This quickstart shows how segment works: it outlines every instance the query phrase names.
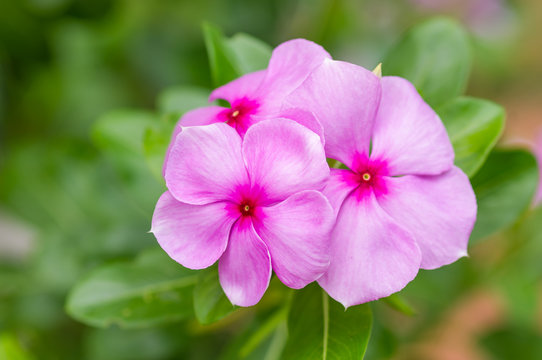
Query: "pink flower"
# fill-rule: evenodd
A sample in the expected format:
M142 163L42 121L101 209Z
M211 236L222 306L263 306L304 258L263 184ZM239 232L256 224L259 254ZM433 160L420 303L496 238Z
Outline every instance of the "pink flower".
M302 124L320 135L322 134L321 124L309 113L292 115L290 109L281 110L284 98L304 81L311 71L330 56L322 47L310 41L302 39L295 39L283 43L274 49L267 69L247 74L214 90L211 94L209 100L213 101L219 99L225 100L230 104L229 108L215 105L196 109L188 112L182 116L173 133L172 139L175 139L183 126L196 126L224 122L234 128L243 136L251 125L263 120L280 117L289 118ZM165 163L169 155L170 148L166 154Z
M329 172L320 136L289 119L272 119L253 125L242 138L234 128L223 123L183 128L174 140L165 173L167 190L158 201L153 217L152 230L163 249L175 260L184 266L193 269L205 268L219 260L219 279L224 290L231 303L242 306L251 306L259 301L268 286L272 269L284 284L293 288L301 288L320 277L329 265L329 234L334 222L333 210L329 202L320 192L329 176Z
M318 281L330 295L347 307L384 297L400 290L415 277L419 269L433 269L450 263L467 254L467 243L476 218L476 200L467 176L453 164L454 153L445 129L438 116L421 98L411 83L401 78L389 77L380 78L361 67L339 61L325 60L286 101L290 105L311 110L322 123L326 140L325 149L328 156L345 164L350 170L334 169L324 191L337 213L336 224L332 232L330 268Z

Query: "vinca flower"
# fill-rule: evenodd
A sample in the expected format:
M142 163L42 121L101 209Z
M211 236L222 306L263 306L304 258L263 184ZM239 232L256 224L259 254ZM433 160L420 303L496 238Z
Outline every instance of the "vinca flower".
M203 269L218 261L219 280L227 296L234 305L251 306L258 302L268 286L273 269L283 283L292 288L301 288L320 277L329 265L329 234L334 222L333 208L321 192L330 173L320 136L290 119L273 119L260 122L249 128L243 139L233 127L220 123L203 126L183 127L172 145L165 172L167 190L158 201L152 220L152 230L162 248L175 260L184 266L193 269Z
M183 115L174 130L172 138L173 140L184 126L195 126L223 122L235 128L242 137L251 125L260 121L277 117L288 118L298 122L321 135L322 131L321 126L310 112L302 113L298 110L287 109L281 110L283 101L286 96L304 81L311 71L330 56L321 46L305 39L295 39L283 43L274 49L267 69L247 74L216 89L210 94L209 101L220 99L225 100L229 103L231 107L225 107L213 105L192 110ZM165 162L167 163L170 149L167 150Z
M317 281L330 295L347 307L384 297L400 290L415 277L419 269L434 269L453 262L467 254L467 243L476 218L476 200L467 176L458 168L453 165L454 153L445 129L437 114L423 101L412 84L399 77L380 77L356 65L326 59L286 101L287 106L295 106L312 111L323 125L326 143L325 148L328 157L336 159L349 169L333 169L324 192L334 208L337 218L332 234L329 270Z

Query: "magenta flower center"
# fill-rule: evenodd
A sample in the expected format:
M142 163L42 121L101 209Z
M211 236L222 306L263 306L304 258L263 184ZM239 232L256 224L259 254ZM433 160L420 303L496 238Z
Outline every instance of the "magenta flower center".
M369 159L365 157L359 157L353 165L351 182L352 180L357 186L357 193L360 198L364 197L372 191L377 195L387 192L386 181L386 177L389 176L386 163L381 161Z
M220 115L223 121L229 125L235 128L248 122L250 118L250 115L256 114L259 104L255 101L247 98L243 98L233 102L231 105L231 108L224 110Z
M255 211L255 207L256 207L254 202L249 200L243 200L239 205L239 211L242 217L251 217L253 216Z

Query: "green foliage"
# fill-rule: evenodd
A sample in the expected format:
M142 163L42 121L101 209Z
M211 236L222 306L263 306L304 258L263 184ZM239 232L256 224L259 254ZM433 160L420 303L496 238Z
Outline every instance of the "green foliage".
M449 19L439 18L426 21L413 27L404 36L389 52L383 61L382 70L384 75L391 75L404 77L412 82L426 101L433 107L437 107L449 101L462 94L466 87L471 65L471 55L469 41L467 34L459 24Z
M369 340L372 324L372 312L368 304L354 306L345 311L344 307L329 297L317 284L313 283L302 290L295 292L288 319L288 341L283 353L283 359L339 359L343 360L354 359L363 359Z
M392 308L404 314L405 315L412 316L416 314L416 312L413 308L403 296L399 293L396 293L381 300Z
M224 37L222 33L216 26L206 23L203 28L206 46L208 53L210 65L214 86L217 87L229 82L244 74L265 68L271 55L271 48L266 44L245 34L239 34L229 39Z
M489 101L479 99L463 97L460 97L453 100L439 110L439 114L447 130L455 152L455 164L463 170L469 177L473 176L484 162L503 131L505 118L504 109L500 106Z
M482 338L481 343L489 353L492 359L499 360L517 359L534 360L542 358L542 341L540 341L542 334L536 329L525 327L512 327L507 328L503 327L493 331Z
M0 360L30 360L34 359L21 345L17 338L13 335L8 333L0 333Z
M288 313L288 307L284 305L269 312L265 312L255 318L252 322L230 345L223 353L220 360L276 360L281 359L281 354L285 346L288 335L287 326L286 322Z
M197 284L194 290L194 308L196 317L201 324L208 324L217 321L231 313L234 309L234 307L230 302L224 293L220 285L218 278L218 269L216 265L207 269L200 271Z
M21 217L35 232L33 251L22 259L0 259L0 359L185 359L363 359L371 334L368 358L391 358L405 336L392 327L385 316L375 320L374 330L371 308L366 304L345 310L314 283L301 290L289 290L275 278L261 303L249 309L236 309L225 296L219 284L216 266L199 272L187 270L167 257L148 230L155 201L165 188L162 177L163 158L178 118L191 109L208 105L210 89L267 66L272 50L266 43L242 33L226 38L216 25L204 24L204 35L213 83L209 81L203 46L196 28L210 8L228 32L245 29L245 18L252 22L246 29L274 40L288 38L287 26L272 20L279 8L272 0L263 5L248 1L237 2L206 0L196 7L190 2L91 2L56 0L0 3L0 208ZM433 19L414 26L384 59L383 73L407 77L442 118L456 152L456 164L471 177L479 203L478 221L472 237L473 242L508 228L492 246L502 246L502 257L484 274L474 256L441 269L421 272L405 290L380 301L409 316L417 309L416 329L405 338L412 342L449 306L487 278L505 294L513 326L489 334L482 341L494 358L540 358L536 332L531 327L539 298L536 286L542 276L541 207L526 214L538 179L534 157L524 150L492 150L504 127L504 109L489 101L461 96L467 83L471 60L468 35L456 22L444 19ZM310 36L328 39L327 50L350 50L348 42L356 42L356 51L375 57L388 45L373 37L344 3L322 1L309 10L301 8L304 17L319 13ZM335 35L327 30L343 31L345 24L355 27L357 33ZM383 38L393 38L403 22L387 28ZM128 110L134 107L145 108L155 103L157 110ZM388 308L375 305L375 314Z
M525 212L531 203L538 184L538 170L536 161L533 155L523 150L507 150L500 149L492 151L486 162L476 175L472 179L472 184L477 198L478 206L477 221L471 236L471 241L476 241L486 237L510 226Z
M167 257L162 249L156 248L143 253L134 262L105 265L96 269L78 283L69 294L66 307L69 314L78 320L94 326L105 327L115 324L125 328L138 328L151 326L162 323L181 320L192 315L192 291L198 275L193 271L184 268Z
M163 114L174 114L178 117L190 110L200 107L209 106L208 96L209 98L209 90L203 88L191 86L176 86L168 88L159 94L157 102L158 111Z

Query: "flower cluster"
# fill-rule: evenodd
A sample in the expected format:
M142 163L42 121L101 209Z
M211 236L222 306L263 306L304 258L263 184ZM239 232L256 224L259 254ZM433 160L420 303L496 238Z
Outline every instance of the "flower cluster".
M453 165L454 153L445 129L437 114L423 101L412 84L402 78L382 77L354 64L333 60L323 48L309 41L299 39L283 43L274 50L267 69L246 75L213 91L209 100L225 99L231 107L208 106L185 113L175 129L164 165L164 175L168 191L158 200L152 222L152 230L163 249L176 261L188 268L201 269L218 262L220 284L233 305L248 306L256 304L266 291L273 271L286 286L298 289L316 280L335 299L347 307L387 296L400 290L415 277L419 269L433 269L450 263L467 254L467 244L476 216L476 201L469 180L463 172ZM330 170L325 158L340 161L344 168Z

